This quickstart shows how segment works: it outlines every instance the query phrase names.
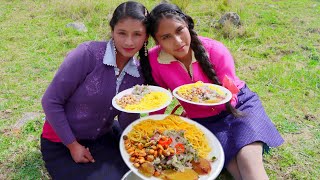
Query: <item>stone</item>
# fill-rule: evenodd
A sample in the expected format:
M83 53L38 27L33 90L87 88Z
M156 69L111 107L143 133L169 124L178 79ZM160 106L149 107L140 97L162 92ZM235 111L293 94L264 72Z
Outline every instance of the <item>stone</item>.
M220 19L219 22L222 26L223 25L227 22L225 21L230 21L233 25L238 26L242 25L241 24L240 21L240 17L237 13L233 12L229 12L225 13Z
M87 32L88 31L85 25L81 22L71 22L73 23L69 23L65 26L68 27L70 27L76 29L78 31L83 32Z

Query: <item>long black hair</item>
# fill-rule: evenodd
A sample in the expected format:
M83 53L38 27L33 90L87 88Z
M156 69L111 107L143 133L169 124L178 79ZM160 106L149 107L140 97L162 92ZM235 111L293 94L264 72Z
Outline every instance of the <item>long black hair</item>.
M191 42L190 47L194 51L194 55L196 59L199 63L201 68L208 78L215 84L222 85L217 77L217 76L212 64L210 63L209 58L204 47L201 42L194 28L194 23L193 19L189 16L183 13L179 7L173 4L163 3L158 5L150 12L148 20L148 32L156 41L155 35L157 32L160 20L164 18L171 18L177 20L181 22L185 22L188 26L191 38ZM147 84L156 84L151 74L151 67L149 61L141 61L141 64L145 79ZM227 112L231 113L236 117L243 115L231 105L229 100L226 105Z
M110 26L112 31L113 31L117 23L121 20L125 18L130 18L138 20L142 22L145 26L147 29L147 20L149 13L145 7L145 6L140 3L132 1L129 1L122 3L114 10L113 15L109 23ZM143 46L139 51L140 62L141 61L148 61L148 55L146 47ZM148 44L148 41L147 40L145 46L149 45Z

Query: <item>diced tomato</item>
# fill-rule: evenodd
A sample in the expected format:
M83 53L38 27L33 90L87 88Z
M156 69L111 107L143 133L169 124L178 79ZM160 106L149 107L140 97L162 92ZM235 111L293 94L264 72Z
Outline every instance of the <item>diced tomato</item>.
M176 154L180 154L185 152L185 148L183 144L181 143L179 143L175 145L176 153Z
M169 146L171 144L172 140L171 138L166 138L168 139L164 140L162 138L158 141L158 145L159 144L163 146Z

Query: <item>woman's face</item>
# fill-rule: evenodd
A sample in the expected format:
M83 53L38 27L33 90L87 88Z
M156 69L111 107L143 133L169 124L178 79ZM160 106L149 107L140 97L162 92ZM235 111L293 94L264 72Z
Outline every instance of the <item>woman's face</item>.
M158 30L155 35L155 38L157 42L166 53L173 55L176 59L181 60L185 58L189 54L191 39L190 33L186 23L175 19L170 18L165 18L161 19L158 26Z
M130 58L134 56L142 47L144 43L147 39L146 28L142 22L138 20L131 18L125 18L121 20L115 25L113 32L112 30L112 35L118 53L122 56L126 58Z

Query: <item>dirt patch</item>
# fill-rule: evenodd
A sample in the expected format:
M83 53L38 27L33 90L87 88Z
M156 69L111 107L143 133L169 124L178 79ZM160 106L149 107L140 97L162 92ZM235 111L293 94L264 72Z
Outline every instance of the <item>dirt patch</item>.
M308 128L303 128L305 129L301 129L299 132L292 134L284 134L283 137L285 141L285 143L291 144L295 144L298 142L296 141L303 138L306 141L314 139L314 135L312 134Z
M0 131L2 134L7 136L14 135L19 135L22 128L26 123L30 121L40 117L41 113L33 112L27 112L26 114L25 112L21 119L18 120L13 126L5 128ZM4 111L0 111L0 115L5 119L9 117L9 115L13 112L10 110L6 110Z
M29 112L25 113L21 119L19 119L13 127L14 132L15 131L17 130L19 131L23 125L27 123L29 121L37 118L40 117L40 113L32 112Z
M261 69L262 66L263 68L265 64L266 65L270 63L270 62L263 61L259 61L259 62L254 60L254 59L251 60L255 62L253 63L249 63L246 65L237 66L237 71L242 72L246 72L257 71Z
M0 174L0 179L4 179L3 180L8 178L3 174ZM0 171L5 172L6 172L8 171L2 170Z
M1 119L7 119L11 116L12 112L12 110L10 109L6 109L8 110L4 110L0 111L0 115Z
M11 129L9 128L5 128L1 130L0 133L4 135L8 135L7 136L11 133ZM0 177L0 179L1 179L1 178Z
M304 62L297 62L295 63L296 69L297 70L301 70L305 68L306 67L306 63Z
M316 119L316 117L314 115L310 114L306 114L304 118L305 119L311 121L317 120Z
M8 163L7 161L4 161L0 162L0 180L7 180L8 178L8 174L11 174L12 172L12 170L8 167Z
M320 28L310 28L306 30L311 33L315 33L320 34Z
M281 50L277 53L280 55L289 55L295 53L295 51L293 50Z

